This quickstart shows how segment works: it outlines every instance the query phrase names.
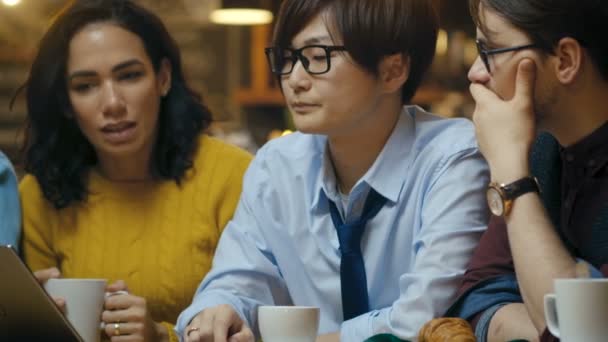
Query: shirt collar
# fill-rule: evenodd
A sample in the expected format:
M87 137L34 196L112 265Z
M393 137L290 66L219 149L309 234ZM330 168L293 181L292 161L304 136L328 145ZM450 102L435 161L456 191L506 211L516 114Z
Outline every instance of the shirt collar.
M338 200L337 187L337 181L335 171L332 163L329 157L327 140L324 135L322 151L321 168L313 188L314 192L313 200L310 207L314 210L324 207L327 201L325 200L328 198L335 202Z
M326 183L331 183L331 179L334 178L334 189L335 187L335 173L331 164L328 159L327 146L327 137L322 135L315 135L315 149L320 155L320 169L317 173L316 178L312 184L312 196L311 209L315 210L322 206L326 201L321 199L327 198L326 194L329 190Z
M367 191L369 186L393 203L398 202L401 191L406 178L410 163L409 157L415 136L415 124L414 117L416 113L422 109L416 106L405 106L402 111L393 131L382 150L370 168L354 186L352 192L354 196ZM329 198L333 201L338 200L336 175L328 153L327 139L324 139L321 168L314 187L311 208L315 210L327 204L323 199Z

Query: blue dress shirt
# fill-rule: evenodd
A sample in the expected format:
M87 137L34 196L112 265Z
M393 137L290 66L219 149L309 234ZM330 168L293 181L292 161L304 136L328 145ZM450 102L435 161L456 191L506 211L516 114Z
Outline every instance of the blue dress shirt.
M5 245L9 244L18 249L21 226L21 214L16 177L9 160L5 155L0 152L0 244Z
M326 136L295 133L268 143L260 150L246 173L240 202L233 218L224 231L216 251L212 268L199 287L192 303L178 318L176 329L180 337L190 320L203 309L221 304L230 304L249 325L257 336L257 305L291 305L318 306L321 310L319 334L340 332L342 341L362 341L379 333L390 333L404 339L414 339L422 325L429 320L442 314L451 302L474 249L487 224L488 214L485 198L485 190L489 180L488 168L477 147L472 124L466 119L443 119L422 111L419 107L406 106L394 130L373 165L352 189L348 206L343 214L347 221L357 218L370 187L388 199L387 203L368 224L361 242L367 276L370 311L347 321L343 321L339 267L340 257L338 237L330 216L327 199L338 202L340 198L333 168L327 152Z

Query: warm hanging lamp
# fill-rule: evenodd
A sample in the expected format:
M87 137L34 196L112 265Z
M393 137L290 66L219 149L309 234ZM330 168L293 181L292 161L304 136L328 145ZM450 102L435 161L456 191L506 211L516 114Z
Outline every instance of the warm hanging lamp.
M2 0L1 2L6 6L12 7L13 6L18 6L16 5L20 4L21 0Z
M273 19L273 15L270 9L270 0L222 0L219 8L213 11L210 16L210 21L217 24L236 25L249 25L266 24L271 23Z

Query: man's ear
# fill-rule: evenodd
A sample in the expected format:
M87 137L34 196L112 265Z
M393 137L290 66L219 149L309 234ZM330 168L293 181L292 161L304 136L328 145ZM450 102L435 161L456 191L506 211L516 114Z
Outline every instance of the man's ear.
M578 76L582 73L582 67L584 56L584 50L578 41L569 37L561 38L554 51L556 59L555 70L556 76L559 81L564 84L570 84L575 81Z
M163 58L157 75L158 79L160 92L163 97L167 95L171 87L172 73L172 69L170 61L166 58Z
M399 53L384 57L380 63L379 72L379 77L383 84L385 91L390 93L398 91L408 79L410 71L410 57L403 54Z

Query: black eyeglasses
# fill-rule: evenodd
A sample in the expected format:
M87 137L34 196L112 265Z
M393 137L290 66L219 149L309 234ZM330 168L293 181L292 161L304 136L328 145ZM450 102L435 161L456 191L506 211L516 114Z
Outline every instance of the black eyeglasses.
M289 75L299 59L306 71L310 74L317 75L327 73L331 67L331 53L335 51L345 51L345 46L309 45L298 49L275 47L266 48L265 51L272 73L276 75Z
M519 51L525 49L535 48L539 47L535 44L530 44L512 47L491 49L487 49L484 43L480 40L476 40L476 44L479 55L487 70L490 75L491 73L491 69L489 61L489 56L492 55L497 54L514 51Z

